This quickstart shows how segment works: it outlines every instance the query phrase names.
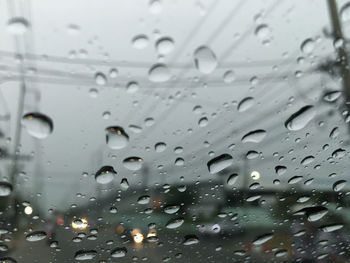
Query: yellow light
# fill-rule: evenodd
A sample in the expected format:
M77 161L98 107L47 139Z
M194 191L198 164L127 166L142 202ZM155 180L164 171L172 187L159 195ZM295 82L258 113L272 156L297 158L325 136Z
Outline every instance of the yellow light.
M28 215L31 215L33 211L32 207L30 206L26 206L24 209L24 213Z
M88 226L88 222L86 218L80 218L82 219L77 219L72 221L72 224L71 224L74 229L85 230Z
M133 237L135 243L142 243L142 242L144 238L143 234L141 233L136 233Z
M260 177L260 173L257 171L252 171L251 174L251 178L254 180L258 180Z

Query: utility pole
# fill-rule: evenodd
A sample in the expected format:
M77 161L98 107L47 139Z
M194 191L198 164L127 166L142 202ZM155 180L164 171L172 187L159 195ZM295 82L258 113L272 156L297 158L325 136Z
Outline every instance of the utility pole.
M336 63L340 66L341 73L343 85L343 93L346 105L348 112L350 112L350 81L349 62L349 58L346 50L346 46L343 35L341 22L340 22L336 0L327 0L328 4L330 18L332 26L334 41L340 40L344 41L344 44L337 48L337 59Z

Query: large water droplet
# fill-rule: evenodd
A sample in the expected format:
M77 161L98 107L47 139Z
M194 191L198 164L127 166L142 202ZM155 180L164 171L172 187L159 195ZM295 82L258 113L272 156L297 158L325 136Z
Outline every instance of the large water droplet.
M266 131L261 129L257 130L255 130L248 133L242 137L242 142L244 143L251 142L256 143L260 143L266 136Z
M174 48L174 42L172 38L168 37L161 37L156 43L156 48L159 54L165 55L171 53Z
M111 182L114 178L114 177L117 173L112 166L103 166L101 169L96 172L95 179L98 183L103 184L107 184Z
M179 227L184 223L184 219L182 218L175 218L177 219L173 219L169 221L166 225L166 228L171 229L175 229Z
M327 102L333 102L337 100L341 95L341 92L339 91L331 91L327 92L323 97L323 100Z
M183 241L183 245L187 246L192 245L198 244L199 242L199 240L197 236L193 235L187 235L189 236L185 236L185 240Z
M171 74L168 68L165 64L158 63L158 64L153 65L150 69L148 73L149 80L153 82L164 82L168 81L171 77Z
M254 98L250 97L248 97L243 99L242 99L238 105L237 109L239 112L243 112L246 111L252 107L255 103Z
M342 190L346 184L348 182L345 180L340 180L336 182L333 184L333 190L337 192Z
M139 157L136 157L132 156L134 157L129 157L123 160L123 164L126 169L133 171L140 170L142 168L143 160L143 159Z
M139 197L137 201L138 204L143 204L141 205L147 204L149 203L151 198L149 197L151 196L145 195L140 197Z
M303 165L307 165L311 163L315 160L315 157L310 155L311 156L308 156L303 159L302 158L301 164Z
M122 190L126 191L129 187L129 183L127 179L125 178L123 178L120 183L120 186Z
M285 166L276 166L275 169L276 174L280 176L284 174L287 170L287 167Z
M233 162L233 158L231 155L227 154L223 154L210 160L207 164L208 169L211 174L217 173L221 171L230 166Z
M223 78L224 82L228 84L231 83L235 80L235 73L231 70L229 70L225 72L223 76Z
M253 246L254 245L258 246L263 244L272 239L273 238L273 234L272 233L268 233L257 237L253 242Z
M108 146L112 149L121 149L127 146L127 145L129 141L129 137L122 127L117 126L114 126L106 128L106 142Z
M139 88L139 86L138 82L134 81L132 81L128 83L126 87L127 92L131 94L137 92Z
M142 49L146 48L149 42L148 37L145 35L139 35L135 36L132 40L132 41L134 48L138 49Z
M29 23L25 18L21 17L13 17L15 18L11 18L8 22L7 27L8 32L15 35L19 35L23 34L27 31L29 27Z
M266 40L270 38L270 35L271 33L269 28L268 25L264 24L262 24L258 26L255 31L255 35L262 40Z
M127 250L125 247L121 247L123 248L117 248L115 249L111 252L111 256L115 258L120 258L126 256Z
M95 75L95 81L97 85L103 86L107 84L107 77L101 72L97 72Z
M198 70L199 71L204 74L209 74L213 72L217 66L217 59L215 54L209 47L205 46L201 46L195 50L194 53L194 61L195 65Z
M80 250L75 253L75 260L83 261L84 260L90 260L94 258L97 254L98 253L94 250Z
M308 39L306 39L301 45L301 51L306 54L311 54L313 51L315 47L315 45L314 41L310 38Z
M34 231L36 232L32 232L27 235L26 238L27 241L34 242L42 240L46 238L47 234L43 231Z
M159 153L164 151L166 148L166 144L163 142L158 142L160 143L156 143L155 146L155 151Z
M173 214L179 211L180 207L181 206L175 205L169 205L171 206L167 206L164 208L164 212L168 214Z
M231 174L227 180L227 184L230 186L234 185L236 182L238 178L238 174Z
M285 125L286 128L292 131L296 131L301 129L305 127L314 117L315 115L315 111L313 107L314 106L308 105L303 107L293 114L286 120Z
M52 133L53 129L53 123L51 119L45 115L40 113L34 112L36 113L29 113L24 115L22 121L23 124L28 133L29 134L34 137L39 139L43 139L47 137Z
M320 227L321 230L325 232L331 232L336 231L342 228L343 228L344 225L342 224L328 224L330 225L325 225Z
M327 214L328 212L327 208L321 206L317 206L315 207L309 207L305 209L306 214L308 221L313 222L319 220Z
M0 197L10 196L9 195L11 194L12 190L13 189L11 184L6 182L0 182Z

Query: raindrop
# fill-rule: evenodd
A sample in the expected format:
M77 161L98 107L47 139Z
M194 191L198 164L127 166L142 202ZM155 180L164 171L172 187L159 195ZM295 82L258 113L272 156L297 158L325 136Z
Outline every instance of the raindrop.
M257 27L255 31L255 35L262 40L265 40L270 38L270 34L271 34L269 27L267 26L269 25L263 24Z
M287 167L285 166L276 166L275 169L276 174L280 176L284 174L287 170Z
M164 82L168 81L171 77L171 74L168 68L165 64L158 63L158 64L153 65L150 69L148 73L149 80L153 82Z
M327 214L328 212L327 208L321 206L318 206L314 207L309 207L305 209L306 213L306 214L308 221L313 222L319 220Z
M183 241L183 245L187 246L192 245L198 244L199 242L199 240L197 236L193 235L187 235L189 236L185 236L185 240Z
M22 121L22 122L28 133L30 135L34 137L39 139L43 139L47 137L52 133L53 129L53 123L51 119L45 115L40 113L35 112L33 113L28 113L23 116Z
M199 120L198 125L201 127L203 127L207 126L208 122L208 118L207 117L203 117Z
M217 60L216 56L212 50L208 47L204 46L201 46L195 50L194 53L194 62L197 69L199 71L204 74L209 74L213 72L217 66Z
M267 233L269 234L266 234L259 236L253 241L253 245L257 246L261 245L265 243L273 238L273 234L271 233Z
M177 219L173 219L169 221L166 225L166 228L171 229L175 229L179 227L184 223L184 219L182 218L175 218Z
M47 235L46 234L44 231L36 231L31 233L30 233L26 236L26 240L32 242L40 241L41 240L45 239Z
M117 173L112 166L103 166L100 170L96 172L95 179L97 183L103 184L107 184L111 182L114 178L114 177Z
M350 3L346 3L340 10L340 15L343 22L346 22L350 20Z
M305 127L314 117L315 115L315 111L313 107L314 106L308 105L303 107L293 114L286 120L285 125L286 128L292 131L296 131L301 129Z
M138 91L139 87L139 86L138 82L132 81L133 82L129 82L126 87L127 92L130 93L134 93Z
M313 156L308 156L304 158L301 162L302 165L307 165L311 163L315 160L315 157Z
M305 40L304 41L301 45L301 47L300 47L302 52L306 54L311 54L313 51L315 47L314 41L310 38L309 38Z
M127 146L127 145L129 141L129 137L122 127L116 126L113 126L106 128L106 142L108 146L112 149L121 149Z
M129 157L123 160L123 164L125 168L132 171L136 171L142 169L143 159L139 157L136 157L132 156L134 157Z
M300 182L303 178L303 176L295 176L291 177L288 181L288 184L295 184Z
M150 201L150 196L146 195L139 197L137 201L138 204L143 204L141 205L148 204Z
M29 27L29 23L25 18L21 17L14 17L9 20L7 26L7 31L12 34L17 35L21 35L25 33L27 31Z
M127 249L123 247L122 248L118 248L114 249L111 253L111 256L115 258L120 258L125 256L127 252Z
M227 154L223 154L210 160L207 164L208 169L211 174L214 174L219 172L230 166L233 162L233 158L231 155Z
M341 191L343 189L347 182L346 180L340 180L336 182L333 184L333 190L336 192Z
M266 131L261 129L257 130L255 130L250 132L243 136L241 140L242 140L243 143L251 142L254 143L260 143L266 136Z
M123 178L120 183L120 185L121 189L125 191L129 188L129 184L127 179L125 178Z
M320 227L321 230L325 232L331 232L336 231L342 228L343 228L344 225L342 224L330 224L328 225L327 225Z
M335 158L343 158L346 154L346 150L345 150L341 148L340 148L336 150L332 153L332 157Z
M223 75L223 78L224 82L228 84L233 82L235 79L235 73L231 70L226 71Z
M239 102L237 109L239 112L243 112L246 111L252 107L255 103L254 99L252 97L248 97L243 99Z
M145 35L138 35L136 36L132 39L133 47L137 49L143 49L147 47L149 42L148 37Z
M164 212L168 214L173 214L179 211L180 207L181 206L175 205L170 205L168 206L167 206L164 208Z
M227 184L230 186L234 185L236 182L238 178L238 174L231 174L227 180Z
M9 195L11 194L12 190L13 189L11 184L6 182L0 182L0 197L10 196Z
M341 95L341 92L339 91L329 91L331 92L327 92L323 97L323 100L327 102L333 102L337 100Z
M165 55L171 53L173 51L174 47L174 42L172 38L168 37L162 37L164 38L160 38L156 43L156 48L159 54Z
M80 250L75 253L75 260L80 260L78 261L86 260L90 260L94 258L97 254L98 253L94 250Z
M105 75L101 72L97 72L95 75L95 81L97 85L102 86L103 86L107 84L107 79Z
M246 158L250 160L255 159L259 156L259 153L257 151L251 150L252 151L248 151L246 155Z
M165 143L163 142L158 142L160 143L156 143L155 146L155 151L159 153L165 151L166 147L167 147Z

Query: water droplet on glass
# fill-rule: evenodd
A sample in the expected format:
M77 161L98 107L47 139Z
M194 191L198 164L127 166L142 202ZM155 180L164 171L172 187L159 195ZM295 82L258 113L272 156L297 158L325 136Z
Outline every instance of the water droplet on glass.
M266 234L259 236L253 241L253 245L257 246L261 245L265 243L273 238L273 234L271 233L267 233L269 234Z
M238 105L237 109L239 112L243 112L246 111L252 107L255 103L254 99L252 97L248 97L243 99L242 99Z
M301 51L306 54L311 54L313 51L315 47L314 41L313 40L309 38L310 39L306 39L301 45Z
M146 195L139 197L137 201L138 204L143 204L141 205L148 204L150 201L150 196Z
M108 146L112 149L121 149L127 146L127 145L129 141L129 137L122 127L116 126L113 126L106 128L106 142Z
M168 68L165 64L158 63L158 64L153 65L150 69L148 73L148 77L150 81L158 83L167 81L171 78L171 74Z
M231 70L226 71L223 75L223 78L224 82L228 84L233 82L235 79L235 73Z
M198 244L199 242L199 240L197 236L193 235L187 235L189 236L185 236L185 240L183 241L183 245L187 246L192 245Z
M298 183L303 180L303 176L295 176L291 177L288 181L288 184L294 184Z
M134 48L139 49L143 49L147 47L149 42L148 37L145 35L139 35L135 36L132 40L132 41Z
M127 250L126 248L122 247L123 248L118 248L114 249L111 253L111 256L115 258L120 258L126 256Z
M340 16L343 22L346 22L350 20L350 3L347 3L343 5L340 10Z
M303 165L307 165L311 163L315 160L315 157L313 156L309 156L305 157L303 160L302 158L301 164Z
M129 188L129 184L127 179L125 178L123 178L120 183L120 185L121 189L125 191Z
M195 50L194 53L194 62L197 69L199 71L204 74L209 74L213 72L217 66L217 60L216 56L212 50L208 47L204 46L201 46Z
M210 160L207 164L208 169L211 174L217 173L221 171L230 166L233 162L233 158L231 155L227 154L223 154Z
M303 107L293 114L286 120L285 125L286 128L292 131L296 131L301 129L305 127L314 117L315 115L315 111L313 107L314 106L309 105Z
M175 205L170 205L168 206L167 206L164 208L164 212L168 214L173 214L179 211L180 207L181 206Z
M184 219L182 218L175 218L177 219L173 219L169 221L166 225L166 228L171 229L175 229L179 227L184 223Z
M265 40L270 38L270 34L271 34L269 27L267 26L269 25L263 24L257 27L255 31L255 35L262 40Z
M21 35L25 33L28 29L29 27L29 23L25 18L21 17L14 17L9 20L7 24L7 31L12 34L17 35Z
M105 75L101 72L97 72L95 75L95 81L97 85L102 86L103 86L107 84L107 79Z
M96 172L95 177L96 182L102 184L107 184L111 182L114 178L114 177L117 173L112 166L103 166L101 169Z
M327 102L333 102L337 100L341 95L341 92L339 91L331 91L327 92L323 97L323 100Z
M158 40L157 40L156 44L156 48L159 54L165 55L171 53L173 51L174 47L174 42L172 38L168 37L163 37Z
M40 241L41 240L45 239L47 235L46 234L44 231L36 231L31 233L30 233L26 236L26 240L32 242Z
M285 166L276 166L275 169L276 174L280 176L284 174L287 170L287 167Z
M318 206L314 207L309 207L305 209L305 211L308 221L312 222L320 220L321 218L325 216L328 212L327 208L321 206Z
M267 133L266 132L265 130L259 129L260 130L255 130L248 133L242 137L242 142L245 143L250 142L255 143L259 143L265 138Z
M129 157L123 160L123 164L126 169L133 171L140 170L142 168L143 160L143 159L139 157L136 157L132 156L134 157Z
M126 87L127 92L130 93L134 93L138 91L139 87L139 86L138 82L132 81L128 83Z
M84 260L90 260L94 258L97 254L98 253L94 250L80 250L75 253L75 260L83 261Z
M234 185L236 182L238 178L238 174L231 174L227 180L227 184L230 186Z
M163 142L158 142L160 143L156 143L155 146L155 151L159 153L165 151L166 147L166 144Z
M344 227L344 225L342 224L328 224L330 225L321 226L320 229L325 232L329 233L330 232L336 231Z
M207 126L208 122L208 118L207 117L203 117L199 120L198 125L201 127L203 127Z
M22 122L28 133L29 134L34 137L39 139L43 139L47 137L52 133L53 129L53 123L51 119L45 115L40 113L34 112L36 113L28 113L23 116Z
M336 150L332 153L332 157L335 158L339 158L337 159L342 158L346 155L346 150L345 150L341 148L340 148Z
M346 180L340 180L336 182L333 184L333 190L336 192L341 191L343 189L347 182Z
M12 190L13 189L11 184L6 182L0 182L0 197L10 196L9 195L11 194Z

